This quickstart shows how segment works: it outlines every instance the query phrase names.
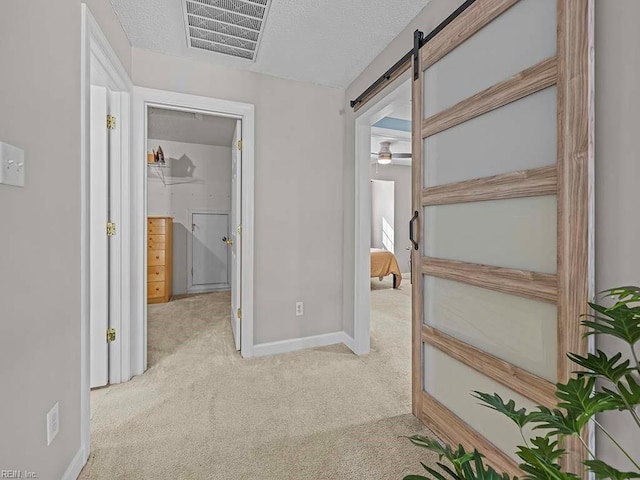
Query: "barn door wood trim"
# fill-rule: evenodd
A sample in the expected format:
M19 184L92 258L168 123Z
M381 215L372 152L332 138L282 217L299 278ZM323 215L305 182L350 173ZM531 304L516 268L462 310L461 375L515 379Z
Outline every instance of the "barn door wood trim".
M558 0L557 16L558 20L558 201L558 382L567 382L576 366L566 358L565 353L572 352L584 355L589 351L588 341L583 336L584 330L579 324L580 315L584 313L595 292L594 279L595 264L594 233L595 202L594 197L595 120L594 57L594 0ZM577 472L582 471L582 462L588 458L579 438L571 438L563 445L570 454L566 459L565 467L570 471ZM584 432L584 440L589 443L588 432Z

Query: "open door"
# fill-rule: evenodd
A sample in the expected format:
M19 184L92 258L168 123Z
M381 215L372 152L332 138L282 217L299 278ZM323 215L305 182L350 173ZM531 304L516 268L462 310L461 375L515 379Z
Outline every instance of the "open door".
M90 111L90 207L91 211L90 222L90 338L90 388L105 386L108 382L108 354L107 331L109 327L109 277L108 273L109 259L109 248L107 232L107 223L109 219L108 189L109 169L109 138L107 125L108 103L108 89L100 86L91 86Z
M241 255L242 211L242 153L241 130L241 120L237 120L233 143L231 147L232 153L232 194L231 227L230 235L232 240L231 249L231 290L232 294L231 317L232 328L236 350L240 350L241 346Z
M120 244L117 240L117 226L120 222L120 215L113 200L120 197L119 182L110 182L110 178L119 178L121 161L120 154L121 136L116 124L121 112L121 93L111 91L103 86L92 85L90 102L90 163L89 167L90 185L90 257L91 261L90 276L90 387L94 388L121 381L120 372L120 355L115 326L120 324L119 311L121 287Z
M413 412L443 440L481 450L495 468L519 476L514 447L523 441L509 420L484 408L471 396L472 390L498 394L505 399L513 398L520 407L532 408L534 404L555 406L554 383L567 381L573 369L566 352L587 353L587 341L581 337L580 315L586 311L593 287L593 0L478 0L426 43L416 31L413 79L413 218L410 231L413 242ZM568 450L567 469L579 473L587 452L576 438L564 446Z

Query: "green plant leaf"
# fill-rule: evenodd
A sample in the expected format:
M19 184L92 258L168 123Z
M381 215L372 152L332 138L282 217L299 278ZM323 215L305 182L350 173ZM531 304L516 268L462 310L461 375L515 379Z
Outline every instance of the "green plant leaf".
M472 460L474 456L470 453L467 453L461 445L459 445L457 450L453 450L451 446L447 444L443 445L437 440L427 437L419 435L415 435L411 437L406 437L415 445L430 450L438 455L439 460L446 458L454 467L457 472L456 476L459 476L462 472L462 466Z
M584 462L588 469L593 472L598 480L610 479L617 480L624 480L640 478L640 473L636 472L623 472L614 468L600 460L589 460Z
M550 463L557 463L557 460L564 456L567 451L559 447L559 442L546 435L545 437L536 437L531 439L530 441L533 447L529 449L536 453L540 457L547 459Z
M469 453L463 453L456 457L450 460L453 464L454 466L461 467L473 460L473 454Z
M580 376L596 376L604 378L616 383L627 374L634 370L630 365L630 360L619 362L622 356L620 352L609 358L602 350L598 350L596 355L589 353L586 358L569 352L568 356L573 362L587 369L587 371L574 371Z
M473 396L483 402L486 407L497 411L508 417L522 429L524 425L530 422L530 416L524 407L516 411L516 406L514 400L510 400L506 403L496 392L492 395L486 393L475 391Z
M621 304L626 304L640 302L640 287L634 286L627 286L623 287L617 287L600 292L606 296L619 298L616 305Z
M625 303L618 303L613 307L609 308L593 303L589 303L590 307L601 315L595 315L587 314L582 316L593 320L582 321L581 324L592 329L584 335L587 336L597 334L607 334L618 338L634 346L640 339L640 307L630 307Z
M640 404L640 383L636 380L632 374L627 374L624 379L616 383L619 393L607 388L603 388L604 392L619 400L618 401L618 409L626 409L626 403L632 407Z
M421 462L421 464L425 470L435 477L436 480L446 480L446 477L439 472L432 468ZM450 472L454 474L452 475L450 474L453 479L456 480L460 480L460 477L454 472Z
M534 430L542 429L549 430L548 435L562 435L566 436L579 435L583 427L589 422L589 417L583 416L577 416L569 410L566 414L557 408L552 410L543 406L538 406L538 411L530 413L531 422L536 424Z
M511 477L506 473L498 473L495 469L490 466L485 465L484 460L484 456L478 450L474 449L473 456L473 460L475 473L475 477L479 480L517 480L517 477ZM467 464L470 471L470 462Z
M406 475L403 480L433 480L428 477L417 475Z
M596 379L595 377L579 377L570 379L566 384L558 383L555 395L562 401L557 404L557 406L566 410L579 420L582 415L591 418L596 414L601 412L619 409L619 403L609 393L599 392L594 392Z
M425 448L437 454L438 454L440 461L443 457L452 462L458 456L452 449L449 445L443 445L438 441L432 438L427 437L420 435L415 435L410 437L403 437L409 439L413 444L420 447Z
M459 473L454 472L450 467L442 463L437 463L437 464L439 467L453 478L460 478L458 474Z
M461 466L463 474L463 478L466 480L475 480L478 478L477 477L469 462L467 462Z
M562 450L557 448L557 442L548 440L543 437L536 437L533 448L520 446L517 455L525 462L519 467L528 474L525 478L529 479L552 480L574 480L580 478L572 473L562 472L560 465L555 461L566 453Z

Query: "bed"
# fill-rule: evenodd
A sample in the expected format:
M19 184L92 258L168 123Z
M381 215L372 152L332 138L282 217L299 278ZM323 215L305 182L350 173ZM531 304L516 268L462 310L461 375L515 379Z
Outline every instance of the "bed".
M393 275L393 289L400 287L402 276L397 261L393 253L383 249L372 248L370 249L371 279L376 277L381 280L388 275Z

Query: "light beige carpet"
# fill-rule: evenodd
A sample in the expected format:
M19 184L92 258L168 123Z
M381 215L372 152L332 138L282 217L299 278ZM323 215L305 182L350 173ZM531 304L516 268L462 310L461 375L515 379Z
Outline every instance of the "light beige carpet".
M270 357L243 360L234 349L229 320L229 293L215 293L179 299L168 304L150 306L148 328L150 370L130 382L93 391L91 395L91 455L80 479L244 479L248 480L401 479L405 474L421 472L420 461L433 462L434 458L398 436L427 432L410 413L410 283L404 281L401 290L392 290L390 279L380 283L376 278L372 283L372 351L368 356L356 357L343 344Z

